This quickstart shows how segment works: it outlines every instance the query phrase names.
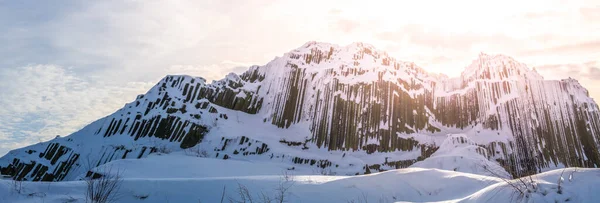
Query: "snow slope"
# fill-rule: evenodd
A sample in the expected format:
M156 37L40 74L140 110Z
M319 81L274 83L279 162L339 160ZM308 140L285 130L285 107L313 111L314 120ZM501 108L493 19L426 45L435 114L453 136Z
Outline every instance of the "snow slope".
M178 179L191 178L222 177L251 176L265 176L281 174L286 171L299 175L315 175L316 171L310 170L310 167L299 167L296 165L284 162L256 161L227 160L199 157L180 153L164 154L157 153L151 155L144 159L130 159L116 160L100 166L91 170L97 172L108 171L107 168L120 169L112 171L115 176L118 173L124 177L140 179L151 178L180 178ZM170 171L166 174L164 171Z
M286 195L286 202L437 202L506 202L510 201L537 202L574 202L598 202L600 197L595 191L600 185L600 170L573 168L542 173L534 176L538 189L520 200L517 194L499 178L445 170L416 168L400 169L360 176L332 176L291 174L283 177L282 172L286 170L286 165L200 158L179 154L150 155L147 159L115 161L106 165L118 168L122 171L123 182L119 192L118 202L162 203L167 202L220 202L223 195L226 201L240 199L237 190L239 185L246 186L257 203L261 193L275 198L277 189L282 184L290 187ZM81 181L43 182L23 182L22 194L17 194L8 180L0 180L0 202L26 203L41 202L49 203L76 202L85 202L85 183ZM169 175L163 173L164 165L176 165L186 163L186 168L180 168ZM556 184L562 172L564 179L562 185L562 194L558 194ZM236 171L229 167L239 167Z
M454 135L448 135L437 151L428 158L422 161L417 162L409 167L414 168L430 168L448 170L457 171L466 173L479 174L495 177L509 178L513 177L508 172L497 163L489 160L486 149L480 146L463 134L456 134Z
M524 178L526 182L529 180L533 181L535 186L524 187L519 180L513 180L509 183L505 182L500 183L487 187L468 197L460 200L460 202L552 202L600 202L600 193L597 192L600 185L600 170L596 169L568 168L563 170L559 169L546 172L528 177ZM525 195L519 195L510 184L513 184L525 191Z

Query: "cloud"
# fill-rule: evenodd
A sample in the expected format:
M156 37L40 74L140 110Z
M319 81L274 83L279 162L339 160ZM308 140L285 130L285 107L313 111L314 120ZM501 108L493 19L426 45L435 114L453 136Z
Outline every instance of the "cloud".
M76 1L67 0L63 7L49 5L28 5L36 9L28 10L27 6L16 3L7 9L0 9L0 26L4 32L0 37L4 48L0 50L0 57L8 60L0 60L0 68L18 67L33 64L55 64L64 67L72 67L75 72L91 75L99 74L121 82L132 81L146 81L161 77L165 68L178 64L216 64L233 58L245 61L256 61L257 58L265 62L272 57L264 58L264 49L272 48L274 44L261 44L270 37L274 42L280 42L286 39L281 37L281 32L265 33L273 25L286 24L276 19L261 21L265 16L257 15L260 9L244 9L255 8L269 2L236 2L234 8L229 1L212 1L160 0L148 2L115 0L80 3ZM23 24L19 20L13 21L6 19L28 19ZM255 51L258 46L263 46L262 51Z
M501 33L490 34L473 31L455 32L447 31L441 27L413 24L409 24L393 30L389 31L380 32L376 34L376 38L396 45L387 46L387 50L397 56L400 55L400 59L411 61L415 62L429 71L441 73L452 76L460 75L464 69L465 66L481 52L492 54L503 54L510 55L514 51L517 44L524 45L526 42Z
M338 9L331 9L330 11L329 9L329 14L334 15L338 15L342 13L342 10Z
M599 77L600 79L600 68L597 67L593 67L588 69L589 75L588 77L594 78L594 80L600 80Z
M524 15L517 16L517 18L534 19L552 18L558 16L563 15L566 13L559 11L544 11L540 12L531 12L523 14Z
M335 30L336 29L340 30L345 33L349 33L353 31L360 26L360 23L356 21L345 19L340 19L331 24Z
M409 42L418 45L429 47L437 47L452 50L468 51L474 46L478 44L485 44L502 46L516 44L518 40L502 34L496 34L490 35L486 34L469 32L459 33L444 32L442 29L435 27L429 27L421 25L412 24L410 25L406 25L399 29L394 31L381 32L377 34L378 39L390 41L401 41L406 39Z
M528 50L521 53L524 55L541 55L545 54L560 55L573 54L592 53L596 53L600 52L600 40L594 40L592 41L588 41L576 43L572 43L540 49Z
M597 7L584 7L579 10L581 14L584 18L585 19L589 21L593 21L598 22L596 21L600 20L600 6L595 6Z
M560 64L550 64L538 66L537 65L536 69L547 72L550 74L559 75L567 75L574 78L579 79L585 79L592 80L600 82L600 61L588 61L590 62L582 63Z
M137 83L133 82L122 84L113 84L102 81L96 81L76 75L71 69L53 65L33 65L9 69L0 69L0 88L2 92L2 99L0 99L0 115L4 115L0 119L0 155L12 149L52 138L57 135L67 135L79 129L95 120L113 112L125 104L135 99L135 95L145 93L154 83Z

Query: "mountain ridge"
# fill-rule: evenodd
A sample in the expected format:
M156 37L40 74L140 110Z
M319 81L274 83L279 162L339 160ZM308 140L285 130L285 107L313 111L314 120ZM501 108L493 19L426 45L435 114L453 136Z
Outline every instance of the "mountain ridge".
M198 147L212 157L222 159L279 159L303 166L324 169L347 174L360 174L407 167L432 155L443 141L446 134L464 134L487 150L484 157L498 163L514 176L522 176L562 166L598 167L600 163L598 152L600 136L600 116L597 105L585 89L575 80L545 80L535 71L507 56L482 54L467 67L461 76L449 78L430 73L411 62L400 61L366 43L353 43L344 47L327 43L307 42L302 47L292 50L262 66L252 66L242 74L231 73L222 79L209 83L202 77L168 75L147 92L114 113L98 120L69 136L15 150L0 159L0 172L18 179L38 181L70 180L85 172L85 161L98 166L116 159L141 158L164 149L183 150Z

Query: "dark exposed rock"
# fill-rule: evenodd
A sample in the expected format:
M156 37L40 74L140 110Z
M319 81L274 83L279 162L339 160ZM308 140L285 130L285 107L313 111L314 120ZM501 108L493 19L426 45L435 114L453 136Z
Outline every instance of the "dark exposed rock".
M383 163L365 166L363 173L406 167L431 155L438 147L404 136L416 133L435 136L444 136L443 128L457 132L488 133L484 136L510 137L506 142L496 141L481 144L491 160L496 160L515 176L522 176L559 165L571 167L600 167L600 114L597 104L590 99L586 90L573 80L550 81L542 79L523 65L508 57L492 56L479 56L459 78L449 78L428 73L414 64L396 60L366 44L359 43L346 47L309 42L305 47L292 51L264 66L253 66L241 75L230 74L224 79L207 84L205 79L186 76L167 76L145 95L138 96L136 100L117 112L96 122L67 138L59 138L3 157L7 165L0 166L0 172L18 179L40 181L59 181L71 175L72 170L82 170L80 156L93 153L95 167L118 158L144 158L158 147L137 144L150 140L182 149L190 148L201 142L211 127L215 127L219 122L240 119L234 114L229 114L226 109L247 113L257 119L284 129L301 123L309 125L307 140L289 140L281 139L281 143L299 150L311 150L319 148L347 153L363 150L366 154L417 151L418 157L403 159L391 157ZM253 156L268 153L272 157L287 157L272 150L268 144L245 136L224 138L208 150L217 152L215 157L228 158L238 156ZM102 146L90 151L83 141L89 135L111 141L131 137L131 143ZM290 162L322 168L331 167L332 161L287 156ZM347 54L353 58L339 58Z

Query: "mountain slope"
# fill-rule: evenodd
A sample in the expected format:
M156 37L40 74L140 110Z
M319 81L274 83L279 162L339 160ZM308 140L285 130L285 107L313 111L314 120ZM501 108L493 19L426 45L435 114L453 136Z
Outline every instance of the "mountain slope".
M489 156L485 148L477 145L478 144L471 140L465 135L449 135L440 146L438 150L428 158L422 161L420 161L410 166L410 168L430 168L455 171L467 173L480 174L488 176L509 179L511 177L503 168L493 161L488 160Z
M71 135L12 151L0 159L0 172L24 180L71 180L91 168L117 159L142 158L153 152L192 149L205 156L222 159L268 160L286 162L339 174L353 175L406 167L433 154L448 134L463 134L488 151L485 158L497 162L514 176L522 176L562 166L599 167L600 126L598 106L579 83L572 79L557 81L545 80L533 70L509 57L482 54L468 66L460 77L452 78L428 73L413 63L399 61L367 44L355 43L343 47L325 43L309 42L262 66L252 66L242 75L230 74L221 80L208 83L202 78L186 76L167 76L146 93L116 112L89 125Z

